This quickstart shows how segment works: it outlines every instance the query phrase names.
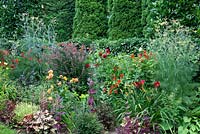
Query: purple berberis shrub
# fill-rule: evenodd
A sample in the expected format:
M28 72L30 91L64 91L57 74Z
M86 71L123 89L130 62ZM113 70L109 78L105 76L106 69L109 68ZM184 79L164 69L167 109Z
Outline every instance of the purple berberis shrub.
M139 117L135 118L131 118L128 116L124 118L124 122L121 126L116 129L116 133L119 134L160 134L159 127L157 125L151 124L150 119L148 116L145 116L138 118Z

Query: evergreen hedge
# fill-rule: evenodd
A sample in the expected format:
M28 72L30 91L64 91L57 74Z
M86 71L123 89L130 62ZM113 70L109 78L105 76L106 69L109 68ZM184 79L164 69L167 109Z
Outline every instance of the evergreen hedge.
M58 1L52 0L42 0L42 4L44 7L44 13L43 17L45 21L46 24L50 24L52 23L54 25L56 34L56 41L61 42L65 41L72 38L72 34L73 20L75 13L75 1L73 0L62 0Z
M115 40L116 39L122 39L135 37L140 37L141 35L142 26L141 23L141 13L142 15L141 8L141 1L139 0L113 0L115 1L111 1L111 6L108 6L113 9L108 9L112 12L111 13L109 21L109 28L108 32L109 36L109 39Z
M82 38L95 39L99 39L105 37L106 37L107 29L107 16L106 9L105 0L76 0L76 9L75 7L76 13L74 18L73 33L73 38Z

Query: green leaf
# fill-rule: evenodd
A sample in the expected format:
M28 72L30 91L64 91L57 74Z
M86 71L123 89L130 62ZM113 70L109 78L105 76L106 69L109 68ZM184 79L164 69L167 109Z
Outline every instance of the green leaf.
M189 118L185 116L183 118L184 122L186 122L186 123L191 121L191 118Z
M178 134L188 134L188 129L183 127L184 126L180 126L178 129Z

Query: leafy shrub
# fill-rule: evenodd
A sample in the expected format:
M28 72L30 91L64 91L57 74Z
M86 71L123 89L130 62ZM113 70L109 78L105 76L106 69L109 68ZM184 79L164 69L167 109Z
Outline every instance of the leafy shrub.
M24 117L27 115L32 114L38 111L39 107L36 105L32 103L26 103L22 102L18 104L17 104L15 109L14 112L15 114L14 119L18 122L22 122Z
M96 109L97 109L96 112L97 110L97 115L99 120L103 125L104 126L104 130L113 130L113 129L115 125L115 117L111 108L108 104L107 104L101 103L103 104L99 104Z
M0 121L9 124L7 123L11 123L13 120L14 114L15 116L14 112L15 106L15 102L11 101L6 101L6 107L2 110L0 112Z
M78 80L78 84L79 84L84 88L80 89L76 89L76 92L81 93L85 93L86 91L85 87L87 83L88 72L89 70L85 67L87 55L86 54L84 46L82 46L79 50L74 44L68 43L69 44L61 43L58 47L54 48L52 48L51 53L51 54L48 59L50 61L48 61L51 68L52 69L53 69L56 75L61 75L66 76L69 78L75 78Z
M97 47L101 49L105 49L105 48L109 47L111 51L113 54L124 53L130 54L133 53L137 54L138 53L138 49L141 47L143 47L145 49L147 45L148 41L148 39L142 38L132 37L134 38L120 39L111 41L113 40L109 40L107 39L97 40L92 43L94 43L94 47Z
M93 113L82 112L78 114L76 118L75 124L76 128L74 129L77 129L73 132L76 134L101 134L103 129L103 125L98 121L97 116Z
M9 78L16 80L23 85L27 85L34 84L39 81L41 80L44 75L46 67L46 65L44 62L43 55L48 51L46 51L48 47L52 45L54 42L54 35L51 31L53 30L49 27L46 27L41 20L33 18L32 19L26 18L26 22L24 26L25 32L23 38L18 40L18 42L14 48L13 47L12 54L9 58L10 60L10 67L12 68L11 72L13 76Z
M4 94L1 90L0 92L0 111L4 109L6 105L6 100L8 99L6 95L7 94Z
M1 129L0 134L16 134L18 133L14 130L13 130L6 126L2 124L0 124L0 131Z
M39 111L34 114L29 114L31 115L25 116L25 118L23 120L23 125L26 129L26 133L42 133L40 132L45 133L57 133L58 131L57 125L58 123L54 118L52 114L48 111L46 110L44 111Z
M153 126L150 121L150 118L147 116L143 116L145 117L137 117L135 118L125 117L123 124L118 128L117 129L117 134L121 134L134 133L143 133L141 134L146 133L153 133L158 134L160 133L159 130L158 126Z

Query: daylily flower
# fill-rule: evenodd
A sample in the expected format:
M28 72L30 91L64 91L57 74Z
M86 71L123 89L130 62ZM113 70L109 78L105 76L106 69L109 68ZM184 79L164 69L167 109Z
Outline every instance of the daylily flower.
M51 74L53 73L53 70L49 70L48 73Z
M90 67L90 64L85 64L85 67L88 68Z
M155 89L156 88L160 87L160 82L159 81L155 81L154 84Z
M78 78L72 78L70 81L70 83L74 83L78 82Z
M65 76L64 75L63 80L67 81L68 78Z
M105 58L107 57L107 54L103 54L102 57Z
M105 52L106 50L106 54L110 55L109 54L111 53L109 48L106 48Z

